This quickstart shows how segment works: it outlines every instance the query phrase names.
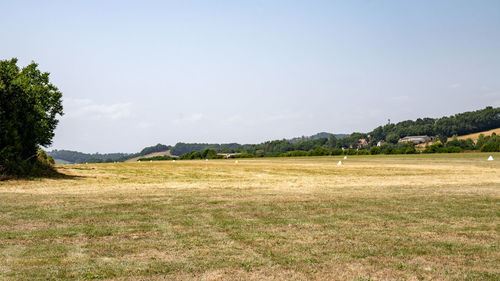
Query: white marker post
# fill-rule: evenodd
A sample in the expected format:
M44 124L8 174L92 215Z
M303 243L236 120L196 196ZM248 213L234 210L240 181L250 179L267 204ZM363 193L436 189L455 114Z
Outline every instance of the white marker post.
M487 160L489 161L493 161L494 159L492 155L491 154Z

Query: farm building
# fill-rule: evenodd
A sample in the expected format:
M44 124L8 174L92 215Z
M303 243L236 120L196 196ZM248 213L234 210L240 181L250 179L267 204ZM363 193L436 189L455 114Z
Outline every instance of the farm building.
M412 142L415 144L425 143L433 141L432 140L432 138L428 136L406 136L406 137L399 139L398 143L408 142Z

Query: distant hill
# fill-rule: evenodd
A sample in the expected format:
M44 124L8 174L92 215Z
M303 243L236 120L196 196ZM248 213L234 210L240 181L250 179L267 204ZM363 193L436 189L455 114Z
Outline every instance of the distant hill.
M71 164L73 163L64 160L58 159L54 159L56 165L57 164Z
M65 150L54 150L49 152L48 151L48 155L52 156L57 163L65 164L72 163L98 163L105 162L122 161L127 158L130 154L122 153L114 153L104 154L96 153L92 154L75 151Z
M441 138L446 138L455 135L464 135L473 134L498 128L500 127L500 108L494 108L489 106L483 109L469 112L459 113L451 116L447 116L439 118L420 118L414 121L410 120L399 122L395 124L391 123L375 128L372 132L368 133L371 137L371 142L385 141L395 143L401 138L407 136L425 135L432 136L438 136Z
M91 163L114 162L122 162L132 158L140 157L151 154L157 152L166 151L171 149L171 146L161 144L157 144L157 145L144 148L141 152L132 154L128 153L112 153L104 154L96 153L92 154L75 151L67 150L54 150L47 153L53 157L56 162L61 164L76 163Z
M154 157L163 156L178 157L173 155L172 155L170 150L166 150L166 151L155 152L139 156L128 159L124 162L135 162L141 158L150 158Z
M329 139L331 135L334 135L337 139L341 139L345 138L349 136L349 134L334 134L325 132L322 132L309 136L296 137L291 139L287 139L292 143L296 143L300 141L317 140L315 139L325 138Z

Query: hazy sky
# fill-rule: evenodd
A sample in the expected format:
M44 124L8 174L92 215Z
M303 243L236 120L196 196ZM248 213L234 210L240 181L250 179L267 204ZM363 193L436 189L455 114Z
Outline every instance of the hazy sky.
M267 140L309 135L322 131L337 133L366 132L382 124L421 117L435 117L500 105L500 1L440 1L312 1L239 1L39 1L1 0L0 5L0 59L18 58L22 67L32 61L38 62L40 69L51 73L51 80L63 93L65 115L61 118L51 149L67 149L88 152L134 152L155 143L172 144L179 142L220 142L259 143Z

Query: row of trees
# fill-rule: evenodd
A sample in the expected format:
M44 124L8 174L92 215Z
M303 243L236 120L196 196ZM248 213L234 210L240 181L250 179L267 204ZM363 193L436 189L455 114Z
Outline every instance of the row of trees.
M235 143L221 144L186 143L178 143L170 149L173 155L181 155L197 151L200 152L208 148L213 149L218 152L231 153L246 153L261 156L275 155L280 153L284 153L292 151L308 151L313 150L319 147L323 147L330 150L337 148L350 147L354 145L362 138L367 138L367 134L359 133L354 133L343 138L338 138L334 135L328 134L329 138L302 138L306 140L292 139L294 140L285 140L287 139L269 141L259 144L247 144L243 145Z
M410 142L399 143L393 144L388 142L379 147L375 145L369 145L360 149L344 148L349 144L357 142L360 137L366 137L366 135L359 133L343 139L337 139L332 135L329 139L325 138L307 140L295 143L285 140L272 141L256 145L247 145L239 146L231 151L220 151L223 152L239 152L232 158L271 157L290 157L313 156L340 155L357 155L398 154L413 154L420 153L414 144ZM471 139L458 139L456 135L450 140L444 143L440 142L435 143L427 147L421 151L423 153L457 153L465 150L496 151L500 151L500 137L494 133L490 136L486 136L480 135L476 143ZM206 148L202 151L191 151L183 154L178 158L181 160L206 159L219 159L224 157L217 154L217 150L213 148ZM156 157L152 158L144 158L140 160L170 160L175 158L167 157Z

